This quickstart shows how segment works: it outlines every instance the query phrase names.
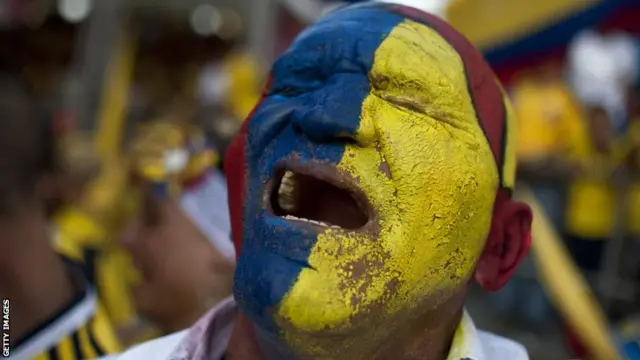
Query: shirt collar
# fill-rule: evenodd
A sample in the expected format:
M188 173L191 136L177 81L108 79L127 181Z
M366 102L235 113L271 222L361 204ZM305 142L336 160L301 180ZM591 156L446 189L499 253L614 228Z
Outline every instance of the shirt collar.
M186 336L171 354L168 359L173 360L216 360L220 359L226 350L237 314L237 307L232 295L215 306L202 318L193 326L189 329Z
M485 360L485 355L483 351L482 345L479 339L478 332L473 321L467 312L464 311L461 321L455 333L447 360Z

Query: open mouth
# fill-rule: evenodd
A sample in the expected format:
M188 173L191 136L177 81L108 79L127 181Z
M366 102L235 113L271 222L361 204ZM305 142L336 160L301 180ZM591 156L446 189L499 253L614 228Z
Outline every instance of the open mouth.
M367 224L369 217L350 191L338 187L326 181L311 176L298 173L288 170L281 170L276 177L279 181L272 191L270 198L270 205L275 215L289 220L309 223L324 227L338 228L350 230L356 230Z

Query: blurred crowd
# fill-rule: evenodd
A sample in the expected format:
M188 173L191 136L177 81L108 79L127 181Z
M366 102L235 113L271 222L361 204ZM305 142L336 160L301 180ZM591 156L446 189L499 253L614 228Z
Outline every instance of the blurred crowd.
M582 31L574 37L564 57L547 59L519 73L509 88L518 121L518 179L529 186L539 201L578 267L592 286L597 297L608 306L607 311L614 323L637 312L639 269L636 259L640 202L638 171L639 91L640 40L622 31L596 28ZM542 288L531 262L524 264L515 278L495 298L501 312L524 322L526 327L541 329L547 326L562 326ZM584 356L571 331L565 327L564 332L569 346L579 355ZM632 286L614 286L603 290L601 279L606 276L611 281Z
M108 120L92 127L81 121L82 111L76 106L84 85L80 79L87 56L81 39L84 27L60 13L48 16L36 24L24 23L6 25L0 37L0 106L3 110L0 165L2 175L2 214L0 222L4 239L0 245L0 294L11 302L11 359L91 359L118 352L136 343L190 327L209 307L230 296L236 254L232 244L221 153L259 97L265 71L244 49L238 14L231 9L216 10L225 23L212 30L198 25L197 19L142 15L116 29L127 44L135 43L137 49L118 45L118 40L101 55L110 58L98 87L115 87L116 96L126 94L120 105L107 90L99 90L90 113ZM115 158L104 154L95 143L115 132ZM136 64L128 74L126 60Z
M0 106L3 110L0 137L0 231L5 237L0 243L0 291L12 304L12 346L23 358L54 359L91 358L115 352L141 341L187 328L209 308L231 295L235 255L230 235L222 153L257 100L265 80L265 67L246 50L241 33L222 36L199 36L183 22L142 22L133 35L139 43L123 116L122 154L113 165L97 164L100 154L93 154L91 139L77 135L77 119L71 105L79 84L74 68L80 27L53 15L35 27L10 27L0 35ZM518 120L519 180L530 187L563 240L571 256L593 286L598 299L611 305L607 310L614 324L635 316L640 298L640 265L637 261L640 220L640 40L621 31L594 29L584 30L573 39L564 57L547 59L522 71L507 85ZM563 327L530 262L521 268L515 279L496 295L493 304L500 315L520 321L530 328ZM614 271L613 278L631 287L618 286L615 294L601 292L597 280L603 271ZM569 330L565 331L568 346L579 356L582 347ZM59 344L48 342L50 332L68 331L69 337ZM610 244L621 244L613 258L614 267L605 267ZM71 324L64 316L71 310L79 321Z

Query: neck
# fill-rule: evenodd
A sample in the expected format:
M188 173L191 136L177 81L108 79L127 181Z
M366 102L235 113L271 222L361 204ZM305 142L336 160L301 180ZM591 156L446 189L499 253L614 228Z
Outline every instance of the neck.
M390 358L406 360L444 360L448 357L455 332L460 323L462 315L462 307L454 313L443 311L446 315L446 319L432 314L425 315L410 323L410 325L400 329L392 335L395 340L388 349L378 356L379 359L385 359Z
M11 315L12 341L18 340L28 332L52 316L66 305L72 301L76 292L72 281L62 260L54 251L51 246L48 221L43 217L24 215L5 220L0 220L0 233L4 237L0 243L0 252L4 255L0 264L0 293L2 297L11 301Z
M363 358L381 360L391 358L401 360L445 360L448 356L453 338L462 316L463 308L464 294L459 294L447 304L427 312L408 321L402 321L403 327L390 332L388 339L380 342L385 347L367 355L366 351L372 350L366 346L360 351L353 352L346 349L344 359ZM297 360L298 358L266 341L262 341L256 335L254 327L245 316L241 315L237 319L228 350L229 358L240 360ZM338 341L335 346L341 346L346 341ZM363 343L368 340L363 339Z

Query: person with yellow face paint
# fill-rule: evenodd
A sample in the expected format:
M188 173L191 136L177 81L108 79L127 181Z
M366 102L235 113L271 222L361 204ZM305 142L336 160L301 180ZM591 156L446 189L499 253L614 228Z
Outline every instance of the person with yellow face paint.
M488 291L502 288L529 250L532 215L529 206L511 200L515 179L515 119L504 92L480 53L462 36L438 17L391 2L369 2L336 9L303 32L275 63L261 102L257 105L230 146L225 159L233 239L239 256L234 281L234 296L216 306L185 334L173 335L130 350L117 359L178 359L182 360L257 359L321 359L528 360L527 350L513 341L477 330L464 305L469 283L475 280Z

